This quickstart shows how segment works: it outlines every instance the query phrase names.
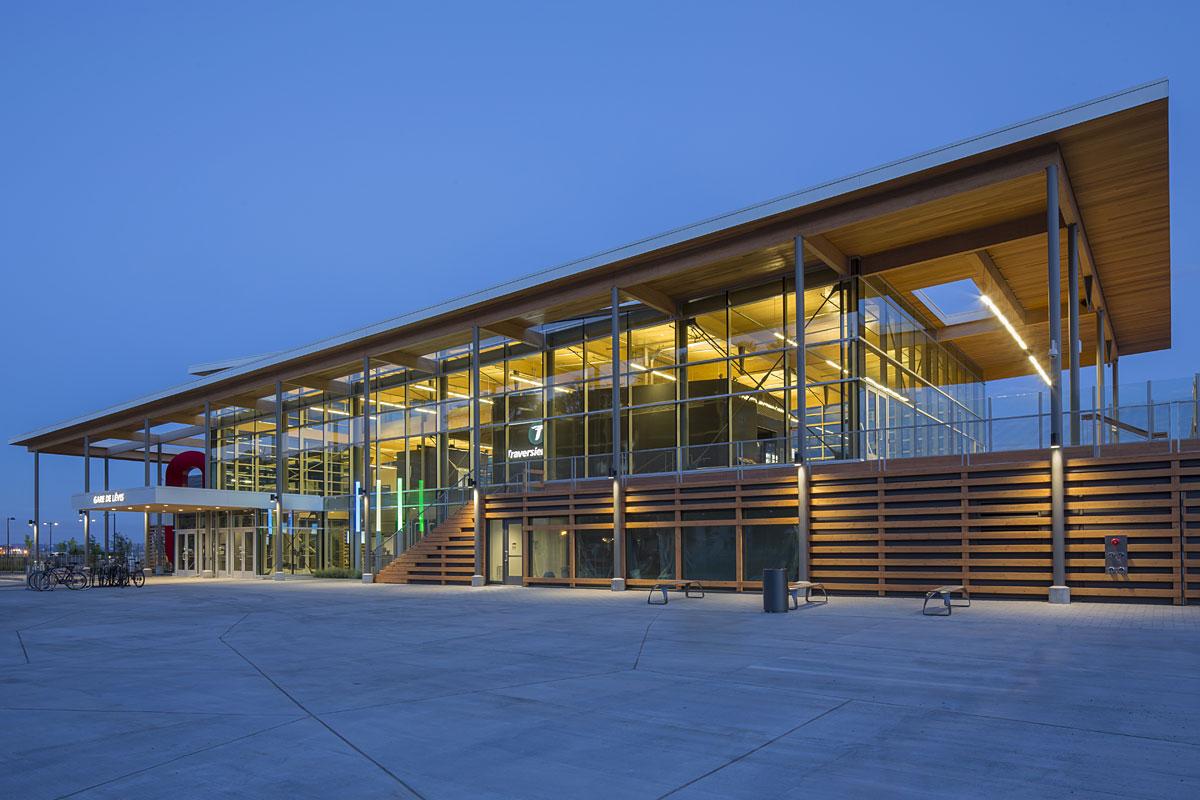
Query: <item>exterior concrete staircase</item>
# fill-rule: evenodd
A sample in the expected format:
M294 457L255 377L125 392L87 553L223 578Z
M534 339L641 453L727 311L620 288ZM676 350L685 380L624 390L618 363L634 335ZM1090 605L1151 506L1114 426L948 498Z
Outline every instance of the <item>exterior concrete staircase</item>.
M469 584L475 572L474 553L474 533L473 510L471 504L466 504L448 519L429 532L416 544L375 575L375 583Z

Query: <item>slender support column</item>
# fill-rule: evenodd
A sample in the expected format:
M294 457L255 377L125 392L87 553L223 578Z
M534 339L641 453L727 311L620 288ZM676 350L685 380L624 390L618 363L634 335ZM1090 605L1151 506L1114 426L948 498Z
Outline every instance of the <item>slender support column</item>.
M476 587L485 585L483 558L484 558L484 542L485 520L484 498L487 482L484 476L481 446L481 396L480 361L481 355L479 326L472 327L471 375L471 473L474 484L473 493L474 573L472 577L471 585Z
M35 450L34 455L33 490L33 524L34 528L33 539L34 548L32 558L27 559L27 574L32 566L36 568L36 564L40 557L40 453Z
M285 580L282 568L282 539L285 528L283 502L286 461L285 455L286 445L285 417L282 382L277 381L275 388L275 447L276 493L273 539L274 580Z
M621 438L621 397L620 393L622 354L620 348L620 294L618 288L614 286L611 291L611 339L612 359L611 363L612 391L612 450L613 464L611 472L613 483L613 495L614 499L613 516L614 533L613 540L613 550L614 566L611 587L613 591L621 591L625 589L625 547L623 506L621 495L622 476L623 472Z
M1080 339L1079 316L1080 300L1079 296L1078 225L1072 222L1067 228L1068 260L1069 349L1069 376L1070 444L1074 446L1081 444L1080 383Z
M104 511L104 554L107 559L110 545L109 538L110 511ZM104 489L107 493L110 487L109 482L109 457L105 454L103 471Z
M206 400L204 406L204 425L205 429L204 438L204 448L205 466L203 475L205 488L215 488L215 471L212 467L212 458L213 444L211 407L210 402Z
M1048 300L1049 322L1050 432L1050 464L1051 480L1053 585L1049 588L1049 602L1054 603L1070 603L1070 591L1065 582L1065 529L1062 436L1062 403L1061 280L1061 256L1059 230L1058 165L1046 167Z
M1120 440L1120 429L1119 424L1120 420L1119 401L1119 381L1118 358L1113 356L1111 366L1112 372L1111 376L1112 392L1112 417L1115 423L1112 430L1113 442L1117 444ZM1194 428L1191 436L1195 436ZM1193 428L1195 424L1195 419L1194 417Z
M90 436L85 434L83 448L84 474L84 494L90 493ZM90 543L90 512L84 509L82 516L84 527L84 541L83 545L84 553L84 564L91 564Z
M164 514L160 511L157 515L156 558L155 574L160 576L163 572L163 564L165 560L165 537ZM160 441L157 445L157 486L163 486L163 446Z
M1094 416L1096 422L1094 433L1097 447L1105 442L1103 440L1105 427L1104 423L1106 399L1104 367L1105 357L1105 338L1104 310L1099 308L1095 310L1096 333L1095 368L1096 382L1095 398L1096 412Z
M143 432L144 436L144 485L148 487L151 485L150 458L151 446L150 436L152 435L150 431L152 423L151 418L147 417L144 420L144 428ZM147 512L143 514L143 538L144 546L148 549L150 544L151 514Z
M373 543L373 538L379 536L377 528L373 537L371 530L372 511L371 500L371 488L373 484L372 457L370 377L370 357L364 357L362 366L363 370L362 395L363 464L363 484L365 494L361 501L363 505L363 568L362 582L367 583L373 582L374 574L374 550L378 542Z
M796 379L795 383L796 447L794 458L797 468L797 481L798 515L797 538L799 567L798 580L807 580L809 560L809 510L806 456L805 395L806 389L805 310L804 237L796 237L794 243L795 291L794 296Z

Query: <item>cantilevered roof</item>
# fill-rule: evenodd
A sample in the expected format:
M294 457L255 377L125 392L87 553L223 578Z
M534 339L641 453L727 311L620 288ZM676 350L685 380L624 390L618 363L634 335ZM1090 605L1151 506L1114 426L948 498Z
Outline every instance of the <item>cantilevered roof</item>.
M1128 354L1170 347L1169 208L1167 134L1167 81L1159 80L547 269L287 351L205 365L219 370L199 379L12 438L9 443L47 452L80 453L83 436L125 438L147 418L192 423L205 401L264 396L275 380L306 377L313 386L353 371L365 356L411 367L423 355L469 341L472 324L516 338L523 328L607 307L606 296L613 285L650 304L668 305L742 282L791 272L791 238L803 234L810 246L805 269L882 274L919 308L915 288L965 277L1002 283L1034 352L1048 346L1044 222L1038 230L1037 215L1045 215L1045 167L1060 167L1060 210L1063 223L1079 223L1084 233L1081 271L1095 287L1094 300L1109 313L1105 338L1114 353ZM1028 359L1011 351L1000 332L983 330L946 332L992 378L1024 373Z

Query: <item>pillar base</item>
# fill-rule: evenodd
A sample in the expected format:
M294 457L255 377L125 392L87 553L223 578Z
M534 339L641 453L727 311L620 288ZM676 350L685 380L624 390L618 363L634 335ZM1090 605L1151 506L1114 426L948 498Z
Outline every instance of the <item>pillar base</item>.
M285 574L282 572L276 572L272 575L272 579L276 581L281 581L285 580Z
M481 575L473 575L471 581L471 587L481 587L485 585L485 578Z
M1051 586L1049 589L1049 596L1048 601L1052 604L1069 604L1071 601L1070 592L1070 588L1066 586Z
M625 578L611 578L611 591L625 591L626 587Z
M370 573L364 573L361 577L362 583L367 584L372 584L374 581L374 574Z

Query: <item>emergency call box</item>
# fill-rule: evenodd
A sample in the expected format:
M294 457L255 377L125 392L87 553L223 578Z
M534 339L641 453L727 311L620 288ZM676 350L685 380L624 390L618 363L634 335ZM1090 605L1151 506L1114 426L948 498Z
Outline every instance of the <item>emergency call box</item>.
M1105 568L1107 573L1113 575L1123 575L1128 573L1128 546L1127 537L1123 535L1110 535L1105 537Z

